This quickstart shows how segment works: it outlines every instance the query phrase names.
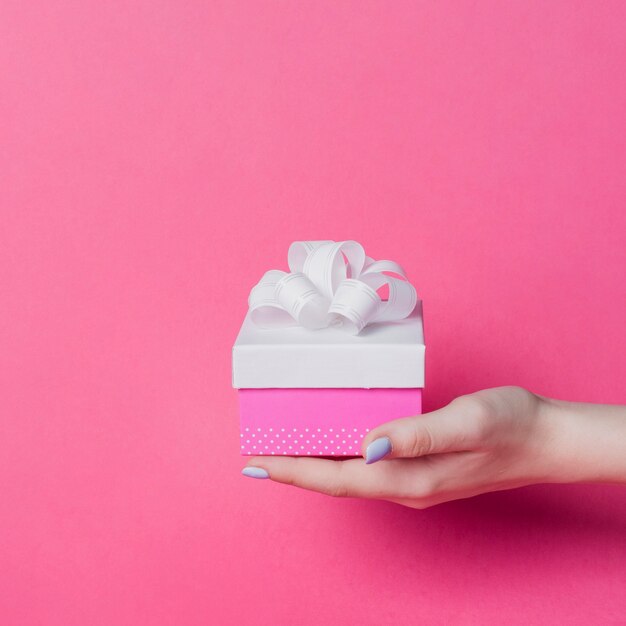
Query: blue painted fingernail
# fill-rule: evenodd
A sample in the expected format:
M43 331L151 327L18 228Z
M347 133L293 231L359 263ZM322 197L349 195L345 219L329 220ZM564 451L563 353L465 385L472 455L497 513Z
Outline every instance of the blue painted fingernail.
M243 469L242 472L243 475L246 476L259 479L265 479L269 478L269 474L266 470L261 468L248 466Z
M366 464L371 464L380 460L389 454L392 448L391 440L387 437L383 437L375 440L367 446L365 460Z

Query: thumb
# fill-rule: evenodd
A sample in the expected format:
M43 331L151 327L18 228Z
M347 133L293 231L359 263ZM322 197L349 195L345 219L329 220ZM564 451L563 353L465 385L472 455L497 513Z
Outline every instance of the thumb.
M384 458L410 458L455 451L465 451L475 448L481 439L481 434L488 419L486 408L472 396L464 396L456 399L444 408L422 415L402 418L385 423L370 431L363 441L362 452L368 465Z

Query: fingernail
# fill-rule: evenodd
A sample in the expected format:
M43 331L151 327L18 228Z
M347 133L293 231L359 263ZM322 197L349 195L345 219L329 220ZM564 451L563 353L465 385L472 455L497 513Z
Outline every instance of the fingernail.
M249 466L242 469L242 475L246 476L259 479L265 479L269 478L269 473L264 469L256 467Z
M383 437L375 440L367 446L366 451L365 460L366 464L371 464L380 460L389 454L392 448L391 440L387 437Z

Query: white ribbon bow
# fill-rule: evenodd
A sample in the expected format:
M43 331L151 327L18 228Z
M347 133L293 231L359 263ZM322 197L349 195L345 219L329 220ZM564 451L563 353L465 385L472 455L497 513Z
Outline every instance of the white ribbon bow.
M376 261L367 256L362 246L355 241L334 242L330 241L305 241L291 243L288 254L289 273L278 270L269 270L251 291L248 302L253 323L265 328L297 324L308 329L317 329L339 324L350 333L357 334L368 324L375 322L386 322L404 319L413 311L417 301L416 290L408 281L401 266L391 261ZM385 285L389 286L388 300L383 301L376 291ZM383 273L388 271L402 278L397 278Z

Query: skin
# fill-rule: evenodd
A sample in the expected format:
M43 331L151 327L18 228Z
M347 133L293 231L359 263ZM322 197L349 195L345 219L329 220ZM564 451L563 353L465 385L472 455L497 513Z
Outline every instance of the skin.
M271 480L334 496L381 499L420 509L451 500L538 483L607 482L626 484L626 407L565 402L544 398L519 387L500 387L457 398L444 408L427 414L399 419L386 423L371 431L364 440L362 452L365 457L367 446L380 437L388 437L392 445L391 453L380 461L367 465L363 458L343 460L263 456L252 457L246 466L266 469Z

